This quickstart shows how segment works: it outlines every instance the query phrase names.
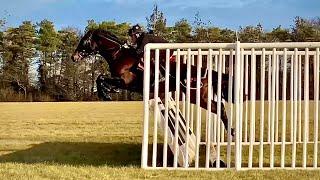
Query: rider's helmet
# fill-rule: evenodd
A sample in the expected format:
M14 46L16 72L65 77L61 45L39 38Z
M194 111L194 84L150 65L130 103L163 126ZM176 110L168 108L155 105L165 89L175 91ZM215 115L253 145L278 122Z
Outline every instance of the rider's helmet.
M135 35L138 39L144 31L143 31L142 27L138 24L137 24L133 26L128 30L128 35L130 36Z

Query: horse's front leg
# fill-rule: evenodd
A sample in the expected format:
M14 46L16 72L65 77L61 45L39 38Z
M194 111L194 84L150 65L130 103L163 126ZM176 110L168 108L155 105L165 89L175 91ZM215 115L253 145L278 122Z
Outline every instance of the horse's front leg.
M220 116L222 123L223 121L224 126L226 131L228 132L228 128L230 125L228 121L228 119L225 108L223 103L220 104L221 108L221 112L220 110L221 118ZM211 101L211 112L215 114L217 114L218 107L218 103L216 101L212 100ZM205 101L201 100L200 102L200 106L203 108L207 109L207 101ZM231 128L231 135L234 136L235 134L234 130L235 129Z
M215 114L217 114L218 110L218 104L216 101L212 100L208 101L208 84L206 79L202 81L203 85L200 90L200 106L205 109L207 109L207 103L210 102L211 102L211 112ZM220 110L221 120L222 121L227 132L228 132L228 128L230 125L228 121L228 117L227 116L225 107L223 103L221 102L220 106L221 106ZM196 90L192 90L194 91L191 91L191 101L192 103L196 103ZM235 134L233 127L232 129L231 127L231 135L234 136Z
M106 101L111 101L112 99L110 95L110 93L117 93L119 92L119 88L122 89L126 88L125 87L125 83L124 80L118 77L108 77L104 75L99 75L96 81L98 93L98 97L103 100Z

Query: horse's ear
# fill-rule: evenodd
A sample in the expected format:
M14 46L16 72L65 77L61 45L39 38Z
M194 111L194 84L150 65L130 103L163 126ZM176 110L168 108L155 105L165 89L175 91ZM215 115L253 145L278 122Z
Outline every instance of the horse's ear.
M85 33L88 34L89 33L90 35L93 31L94 30L90 29Z
M85 33L84 38L85 36L83 44L90 44L90 47L92 47L92 43L91 40L92 42L93 30L89 30Z
M84 35L85 36L92 36L92 34L93 34L95 30L91 29L87 31L86 31Z

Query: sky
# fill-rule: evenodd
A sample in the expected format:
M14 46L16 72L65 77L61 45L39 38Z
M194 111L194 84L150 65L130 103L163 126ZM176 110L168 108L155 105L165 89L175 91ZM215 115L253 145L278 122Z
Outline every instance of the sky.
M97 22L106 21L116 21L117 23L128 22L132 24L138 23L146 26L146 17L151 15L154 4L157 4L159 9L163 12L167 20L168 26L173 26L175 22L185 18L192 24L196 13L198 12L201 19L205 22L210 21L213 26L235 30L239 29L239 26L256 25L260 22L267 31L280 25L286 28L290 28L293 24L294 17L299 16L306 18L320 17L320 0L0 0L0 17L6 17L7 21L7 26L18 26L22 21L29 20L34 22L39 22L44 19L48 19L54 23L57 29L68 27L74 27L84 31L88 19L92 19Z

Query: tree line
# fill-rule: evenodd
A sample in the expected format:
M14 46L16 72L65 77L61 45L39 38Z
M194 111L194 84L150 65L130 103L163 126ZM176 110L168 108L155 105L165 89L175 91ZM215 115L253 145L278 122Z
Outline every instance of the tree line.
M83 34L90 29L104 29L112 32L124 42L128 40L127 32L132 24L127 22L119 23L112 21L95 22L94 20L88 20L83 32L81 30L71 27L64 28L57 30L53 22L45 19L40 22L23 21L18 27L7 27L5 17L0 20L0 101L86 101L97 100L95 85L95 80L100 73L109 74L108 66L100 56L95 56L85 59L81 64L72 63L71 56L78 42ZM164 13L154 6L152 13L146 20L146 30L158 36L162 36L170 42L234 42L237 38L242 42L287 42L310 41L320 41L320 18L307 19L300 17L293 18L293 25L289 28L284 28L280 26L274 28L270 31L266 31L260 23L255 26L245 26L241 27L236 31L226 28L222 28L215 26L210 22L204 22L197 12L192 23L185 19L178 20L173 26L168 26ZM114 100L137 100L141 99L141 95L126 91L112 95Z

